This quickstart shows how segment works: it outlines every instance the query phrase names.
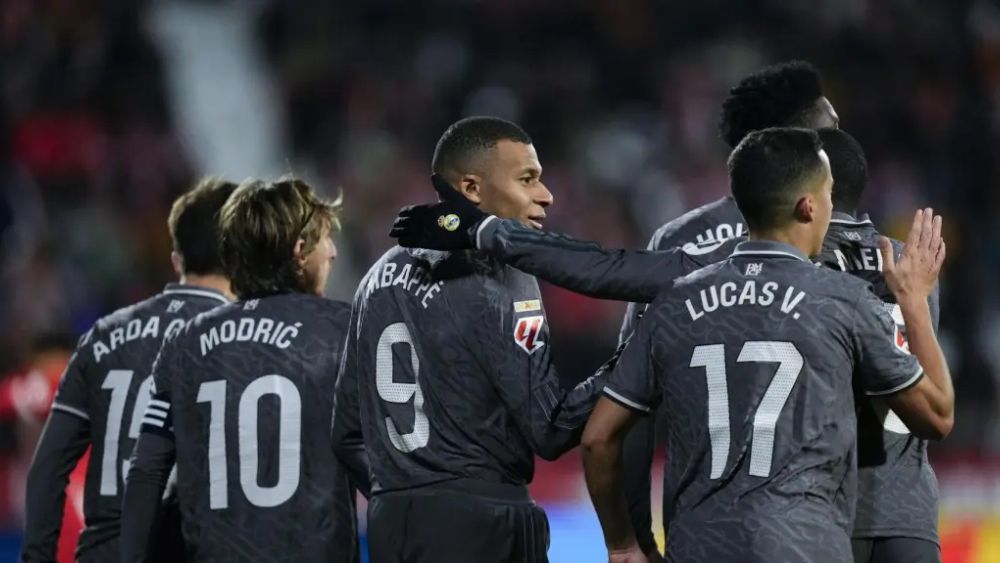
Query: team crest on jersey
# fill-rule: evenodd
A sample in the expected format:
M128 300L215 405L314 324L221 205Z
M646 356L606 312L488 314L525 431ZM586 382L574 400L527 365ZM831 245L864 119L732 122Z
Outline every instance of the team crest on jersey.
M745 276L758 276L762 271L763 267L763 263L748 263L745 272Z
M518 319L514 327L514 339L517 344L529 354L544 346L545 343L539 340L541 333L545 318L541 315L529 316Z
M439 226L450 232L457 230L460 225L460 218L456 214L440 215L437 222Z
M174 314L180 311L180 309L184 306L185 302L181 300L172 299L168 305L167 309L167 313Z

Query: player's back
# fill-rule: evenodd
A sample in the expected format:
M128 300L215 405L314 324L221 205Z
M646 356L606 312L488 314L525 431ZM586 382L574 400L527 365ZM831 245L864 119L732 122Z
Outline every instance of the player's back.
M82 339L61 383L52 408L89 421L92 451L87 471L84 499L85 528L81 533L76 556L83 561L103 561L117 559L124 478L149 398L152 381L150 371L164 337L182 328L187 320L199 313L229 302L223 294L206 288L170 283L164 291L150 298L115 312L99 320Z
M927 456L927 442L913 436L899 418L880 401L860 400L858 404L858 498L854 524L854 537L914 537L937 543L938 490L936 478ZM873 291L901 329L900 338L906 333L901 312L883 274L884 259L880 250L881 235L867 217L855 218L846 214L835 212L818 261L828 267L849 273L871 284ZM939 294L936 288L928 300L936 329L939 312ZM891 240L897 259L902 250L903 242Z
M686 561L850 561L849 522L854 501L856 428L853 404L852 374L859 359L859 334L875 323L871 312L861 321L856 311L868 305L866 284L844 274L815 267L801 252L777 243L744 242L730 258L681 278L646 312L651 323L636 334L637 339L646 331L667 417L668 460L664 479L669 560ZM902 353L866 361L898 362L900 378L919 374ZM871 332L891 331L887 320ZM887 381L874 379L869 389Z
M173 350L177 365L168 384L177 454L178 490L189 553L198 561L354 561L354 537L353 492L333 453L329 438L334 386L349 314L348 305L310 295L289 293L242 301L196 317L178 338Z
M653 235L648 246L648 250L666 250L687 245L703 245L714 242L722 243L729 239L742 237L747 234L744 220L732 196L727 196L691 210L661 226Z
M531 408L531 389L514 405L505 403L497 387L507 383L493 379L496 364L515 360L511 351L520 342L522 355L540 363L548 352L545 342L544 316L535 279L508 267L496 265L472 253L443 253L395 248L387 252L369 271L356 294L349 346L358 346L350 370L357 371L362 429L373 473L373 493L414 488L439 482L466 479L492 483L523 485L532 479L534 452L512 409ZM498 313L515 319L515 334L507 334Z

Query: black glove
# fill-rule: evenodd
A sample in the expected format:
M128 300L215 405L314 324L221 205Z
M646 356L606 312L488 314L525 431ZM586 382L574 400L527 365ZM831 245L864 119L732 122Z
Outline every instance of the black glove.
M389 235L397 239L400 246L441 250L458 250L475 248L475 237L478 226L488 216L451 186L440 176L435 174L431 178L434 189L439 195L442 201L432 204L425 204L403 207L395 220Z

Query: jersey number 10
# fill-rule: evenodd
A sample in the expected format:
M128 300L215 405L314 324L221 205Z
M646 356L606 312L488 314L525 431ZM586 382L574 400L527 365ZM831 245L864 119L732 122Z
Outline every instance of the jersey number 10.
M803 367L803 358L793 343L772 341L745 341L736 362L778 363L778 368L758 405L753 421L753 435L750 450L750 460L749 475L759 477L769 477L771 469L777 421ZM730 446L730 416L724 344L695 346L689 367L702 367L706 369L708 400L708 425L711 448L711 479L721 478L728 461Z
M300 479L301 427L301 396L294 383L282 375L266 375L253 380L240 395L238 410L239 471L241 487L248 501L257 507L275 507L285 502L296 492ZM209 403L208 471L209 475L209 503L211 510L225 509L229 506L225 418L227 380L219 380L201 383L196 401ZM278 419L279 447L278 454L278 480L273 486L260 486L258 478L259 450L258 431L258 407L260 399L269 394L276 396L281 404Z

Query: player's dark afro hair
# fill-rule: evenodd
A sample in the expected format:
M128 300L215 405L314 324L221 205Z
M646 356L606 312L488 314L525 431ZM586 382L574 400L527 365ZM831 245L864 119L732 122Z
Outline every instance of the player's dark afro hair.
M719 127L721 138L734 149L749 132L770 127L799 126L797 119L804 111L809 109L823 93L819 72L810 63L802 61L791 61L767 67L745 78L730 90L730 94L723 103Z

